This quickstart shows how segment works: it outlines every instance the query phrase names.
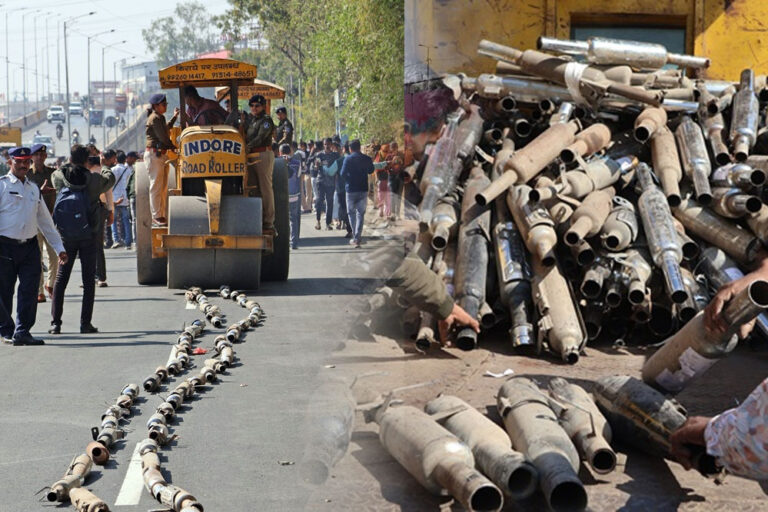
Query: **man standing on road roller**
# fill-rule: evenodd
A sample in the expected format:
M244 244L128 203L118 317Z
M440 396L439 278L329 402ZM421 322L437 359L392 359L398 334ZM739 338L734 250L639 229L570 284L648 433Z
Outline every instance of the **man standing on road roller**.
M274 235L275 208L272 179L274 160L274 154L271 149L272 137L274 129L274 123L272 119L265 111L266 99L261 95L254 95L249 100L250 114L245 116L245 135L247 151L248 184L258 184L258 192L262 200L263 232Z
M0 337L6 342L15 345L44 345L43 340L33 338L30 331L36 321L37 305L37 291L41 270L41 259L37 236L39 229L56 251L61 265L67 263L67 256L60 236L44 202L39 188L27 177L30 167L31 152L29 147L18 147L10 150L11 170L7 175L0 177ZM18 283L17 323L11 317L14 290L17 279Z
M180 111L177 107L170 121L166 122L164 116L167 109L167 100L164 94L159 93L151 96L149 101L151 106L147 111L148 117L145 125L146 141L146 150L144 154L144 161L149 175L149 201L153 224L160 226L167 226L167 189L168 171L165 166L167 159L166 152L170 149L176 149L169 135L169 130L175 123Z
M294 129L292 124L287 117L287 110L285 106L281 106L275 111L279 121L278 125L275 131L275 140L280 147L283 144L288 144L290 145L293 139Z

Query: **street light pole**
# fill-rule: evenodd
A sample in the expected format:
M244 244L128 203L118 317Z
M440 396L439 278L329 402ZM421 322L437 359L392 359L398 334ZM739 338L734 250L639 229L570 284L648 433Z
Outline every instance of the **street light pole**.
M38 66L37 39L37 34L38 34L36 25L37 17L36 15L33 19L34 43L35 80L35 92L36 96L35 109L37 112L39 109L39 70Z
M70 102L68 67L68 53L66 32L67 28L67 23L83 17L95 14L95 10L91 12L67 19L63 23L64 50L65 62L65 71L66 93L66 105L68 106ZM69 147L72 147L71 132L71 117L67 110L66 120L67 118L67 134Z
M90 49L91 39L104 34L111 33L115 31L115 29L111 29L87 37L87 51L88 55L87 60L88 93L88 98L87 107L89 111L89 118L87 124L87 132L88 140L90 141L91 134L90 111L90 106L92 102L91 91L91 54ZM102 113L102 121L103 123L104 113Z
M127 40L122 40L124 41L117 42L102 48L102 86L106 85L105 84L105 51L108 49L120 44L125 44ZM103 113L103 119L105 122L106 116L105 87L102 87L102 100L104 112ZM104 121L102 124L103 130L102 143L106 149L106 124Z

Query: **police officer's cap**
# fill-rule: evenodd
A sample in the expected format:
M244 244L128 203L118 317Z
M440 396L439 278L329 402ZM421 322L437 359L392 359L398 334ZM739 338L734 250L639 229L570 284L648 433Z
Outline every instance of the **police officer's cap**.
M276 113L286 113L287 115L287 110L285 106L281 106L276 109Z
M266 100L264 96L262 95L257 94L252 96L249 100L249 106L254 105L266 105Z
M32 151L27 147L16 147L8 150L9 157L13 158L17 160L26 160L31 158Z
M167 102L166 95L161 93L156 93L150 97L149 102L152 105L156 105L165 102Z
M47 146L44 144L37 143L39 144L33 144L30 148L30 154L34 154L41 151L47 151Z

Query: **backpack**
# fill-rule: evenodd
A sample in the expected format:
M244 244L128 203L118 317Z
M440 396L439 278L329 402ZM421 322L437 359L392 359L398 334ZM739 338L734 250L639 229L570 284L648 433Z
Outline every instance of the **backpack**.
M64 187L58 192L53 211L53 220L63 240L70 241L82 241L91 239L94 235L90 220L88 195L86 186L78 187L68 186L70 187Z

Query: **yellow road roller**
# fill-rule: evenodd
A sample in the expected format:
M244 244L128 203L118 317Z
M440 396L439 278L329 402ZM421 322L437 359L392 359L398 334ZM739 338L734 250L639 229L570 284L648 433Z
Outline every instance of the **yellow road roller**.
M149 204L149 179L146 167L142 161L136 163L137 278L139 284L167 284L169 288L183 289L193 285L211 289L225 283L240 289L258 289L261 281L279 281L287 279L289 266L288 167L275 162L273 178L276 217L275 222L276 236L262 233L262 200L256 196L258 183L250 183L246 169L246 147L243 134L230 125L188 126L189 120L184 112L184 87L226 87L233 108L237 108L238 88L254 86L257 74L256 66L235 60L205 58L183 62L158 71L162 89L178 89L182 110L180 126L171 130L171 137L178 151L168 153L168 225L163 227L153 226ZM284 97L283 88L258 80L259 86L269 88L273 98Z

